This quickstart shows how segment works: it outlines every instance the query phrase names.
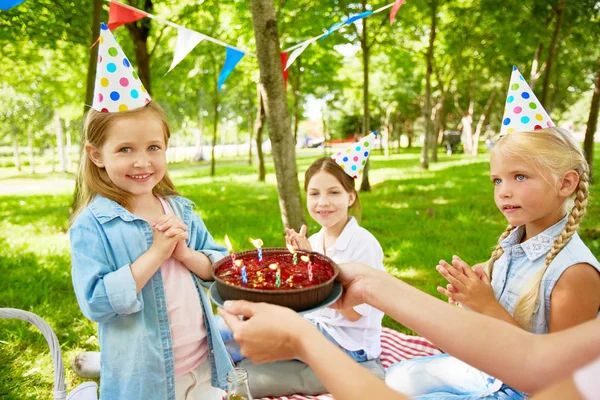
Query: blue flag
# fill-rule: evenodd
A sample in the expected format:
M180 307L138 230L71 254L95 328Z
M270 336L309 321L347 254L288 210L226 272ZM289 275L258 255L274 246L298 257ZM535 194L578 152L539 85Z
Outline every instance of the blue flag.
M373 14L373 11L365 11L365 12L355 15L349 18L343 23L348 24L349 24Z
M321 41L328 37L330 35L341 26L344 25L344 22L337 22L328 29L328 32L319 40Z
M226 58L224 66L222 70L218 79L218 90L220 91L222 86L229 75L234 69L239 62L246 53L227 47L226 50Z
M7 10L24 2L24 0L0 0L0 10Z

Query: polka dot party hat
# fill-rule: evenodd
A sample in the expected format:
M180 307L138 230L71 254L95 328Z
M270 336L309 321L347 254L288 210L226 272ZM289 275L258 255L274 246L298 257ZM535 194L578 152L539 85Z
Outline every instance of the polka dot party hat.
M142 107L151 101L150 97L135 71L111 32L106 25L102 23L100 32L98 60L93 103L92 108L102 112L120 112Z
M500 134L501 137L507 134L515 132L531 131L554 126L554 124L517 68L513 67L510 84L507 96Z
M335 161L347 174L356 179L363 171L364 166L370 153L375 137L375 133L371 133L358 142L353 144L344 150L339 152L332 156Z

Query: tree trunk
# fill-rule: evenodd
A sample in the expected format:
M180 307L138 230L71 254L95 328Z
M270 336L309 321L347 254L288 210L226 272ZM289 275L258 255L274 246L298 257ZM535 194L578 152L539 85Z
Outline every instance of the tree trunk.
M600 58L599 60L599 68L598 68L590 110L586 128L584 143L584 148L585 156L589 166L590 174L590 180L593 178L593 163L594 141L594 136L597 130L598 117L600 100Z
M552 38L550 46L548 51L548 55L547 59L541 98L541 103L544 108L547 104L546 103L551 75L554 58L555 53L559 34L563 19L566 0L559 0L556 10L557 16L555 27Z
M21 165L20 156L20 152L19 143L16 135L14 136L13 137L13 154L15 166L16 170L20 172L22 168Z
M265 117L265 112L264 105L262 97L260 90L258 90L258 97L257 118L255 124L255 132L257 152L258 162L258 179L260 182L264 182L266 177L263 149L262 148L262 136L264 127Z
M476 129L473 139L473 143L472 150L471 154L475 156L478 154L479 141L484 124L489 115L495 96L496 90L492 91L484 109L480 116Z
M152 94L150 75L150 57L147 44L151 26L151 18L144 18L131 24L130 23L125 25L127 28L134 43L136 61L137 63L137 72L148 93ZM153 13L153 5L152 0L144 0L144 5L143 10L149 13ZM133 6L132 0L128 0L129 4Z
M210 176L215 176L216 170L215 152L215 148L217 140L218 126L219 116L219 112L218 93L215 97L217 98L214 104L214 108L213 113L214 117L213 122L213 132L211 152L211 169Z
M530 77L529 86L530 86L532 91L533 91L538 78L539 78L540 74L539 62L543 48L543 44L541 41L538 45L534 54L534 58L532 64L530 75Z
M406 119L405 121L405 125L407 138L408 143L406 148L411 149L412 147L413 135L414 133L412 129L412 123L410 120Z
M91 48L88 63L88 68L86 84L86 95L84 105L84 115L91 106L93 102L94 89L96 74L99 45L96 45ZM102 11L102 0L92 0L92 12L91 43L92 43L100 36L100 27Z
M59 172L66 172L66 165L64 149L64 133L61 119L56 112L54 115L55 125L56 147L58 155L59 165Z
M361 45L363 60L363 135L365 136L370 133L370 123L369 100L369 53L367 23L367 18L362 18L362 30ZM360 189L361 192L371 191L369 179L370 157L369 157L363 169L363 174ZM366 11L367 0L362 0L362 12Z
M204 116L204 112L202 100L203 95L202 90L199 90L198 95L198 108L199 126L198 133L196 139L195 154L193 160L196 161L201 161L205 160L204 154L203 149L204 151L204 141L203 130L204 126L203 122Z
M295 148L292 134L287 100L281 68L280 46L273 0L252 0L252 16L260 75L259 87L265 108L265 113L269 126L269 134L272 146L272 153L277 181L280 207L282 220L285 227L299 229L304 222L303 209L301 201L296 161Z
M294 78L293 93L293 98L294 102L293 107L294 117L293 115L294 121L293 129L294 143L296 146L297 142L297 137L299 125L300 115L301 91L301 57L297 57L299 58L295 61L297 73L295 80Z
M422 169L429 169L429 148L432 141L433 133L433 126L431 118L432 111L431 102L431 76L433 71L432 60L433 62L434 43L436 34L437 4L437 0L431 0L431 23L429 39L429 45L427 53L426 87L425 102L423 109L423 113L425 124L425 133L422 151L421 150L420 165Z
M99 46L97 45L90 50L90 58L88 64L88 69L86 87L86 96L84 104L84 116L92 104L93 100L94 89L96 74L98 50ZM91 39L90 43L93 43L100 35L100 24L102 13L102 0L93 0L92 7L92 14ZM69 212L71 213L77 207L82 184L82 179L80 174L76 174L75 185L74 191ZM84 147L86 141L82 129L80 134L79 151L79 158L83 157Z
M70 127L70 122L65 120L65 125L66 147L66 167L67 171L71 171L72 167L72 155L71 157L72 152L71 149L72 143Z
M251 107L248 110L248 129L249 139L248 160L248 164L252 166L252 144L253 136L254 124Z
M464 154L472 154L473 135L472 124L473 120L474 102L471 95L467 111L461 119L462 130L461 131L461 140L463 144Z
M34 154L33 143L33 135L31 131L32 130L28 130L27 136L28 138L28 152L30 167L30 172L31 174L35 174Z

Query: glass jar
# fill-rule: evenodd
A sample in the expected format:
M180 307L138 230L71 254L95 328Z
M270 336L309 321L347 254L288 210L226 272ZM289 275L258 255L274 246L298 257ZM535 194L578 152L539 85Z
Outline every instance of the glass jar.
M247 371L242 368L232 368L227 375L227 387L228 385L227 394L227 400L254 400L250 393Z

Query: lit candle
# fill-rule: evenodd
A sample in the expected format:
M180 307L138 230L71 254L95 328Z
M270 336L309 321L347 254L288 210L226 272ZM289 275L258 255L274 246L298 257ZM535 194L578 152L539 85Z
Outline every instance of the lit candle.
M290 244L286 244L287 247L290 252L293 256L293 264L296 265L297 265L298 262L297 255L295 248L291 245Z
M311 283L313 279L313 264L309 256L302 256L301 258L303 262L308 262L308 267L307 265L308 270L308 274L309 280Z
M255 239L249 238L251 244L252 243L257 249L258 261L261 262L262 262L263 257L262 252L263 241L260 239Z
M243 262L243 260L236 260L235 263L236 267L240 268L241 266L241 274L243 283L245 284L249 283L247 281L247 274L246 267Z
M226 235L225 238L226 245L230 254L232 261L233 264L236 265L236 257L231 243L229 237L228 239L228 235Z

